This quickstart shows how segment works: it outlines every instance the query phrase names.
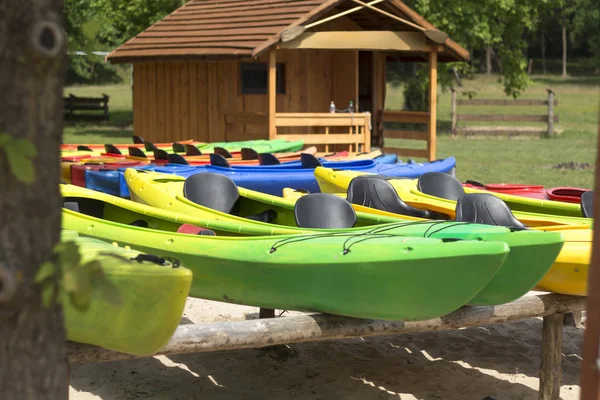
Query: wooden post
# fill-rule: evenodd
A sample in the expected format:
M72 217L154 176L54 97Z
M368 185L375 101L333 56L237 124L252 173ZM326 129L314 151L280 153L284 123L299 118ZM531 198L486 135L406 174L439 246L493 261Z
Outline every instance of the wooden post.
M572 312L564 314L564 325L567 326L578 328L582 326L582 311L578 311L576 312Z
M553 314L544 317L543 321L542 344L542 349L540 369L540 381L539 400L558 400L560 392L561 371L562 351L563 314Z
M276 50L272 49L269 53L268 83L268 100L269 108L268 112L269 130L269 139L272 140L276 139L277 135L276 120Z
M581 391L581 400L597 400L600 393L600 369L598 365L600 346L600 270L600 229L594 229L593 238L592 260L589 268L586 325L584 337L583 358L581 365L581 377L580 381ZM593 204L594 224L598 224L600 216L600 193L597 189L594 194ZM600 189L600 157L596 159L595 179L595 187ZM600 119L598 119L598 137L597 151L600 151ZM600 118L600 107L598 115Z
M453 87L452 89L451 100L451 131L453 138L456 134L456 122L457 124L456 115L456 91Z
M276 317L275 316L275 311L274 309L266 308L260 308L259 311L259 319L272 318Z
M436 156L436 130L437 108L437 49L433 49L429 54L429 124L428 122L429 137L427 145L427 149L429 161L435 160Z
M547 89L548 95L548 127L547 136L551 138L554 134L554 108L553 110L554 104L554 93L551 89Z

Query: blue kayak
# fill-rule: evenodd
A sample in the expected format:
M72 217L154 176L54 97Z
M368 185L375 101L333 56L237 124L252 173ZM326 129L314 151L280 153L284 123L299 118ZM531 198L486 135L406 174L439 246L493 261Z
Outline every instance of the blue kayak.
M314 168L319 165L329 168L358 171L399 178L416 178L428 172L436 172L453 173L456 163L455 157L449 157L444 159L422 163L409 163L381 164L374 160L365 160L330 162L321 162L315 165L291 165L287 164L263 166L238 166L224 167L215 165L195 166L176 164L168 164L161 166L151 164L132 168L153 171L187 177L196 173L207 172L219 173L227 176L235 182L238 186L273 195L281 196L284 188L304 189L312 193L321 192L314 175ZM129 192L124 177L125 168L117 170L109 170L99 171L89 170L85 172L86 187L92 189L122 197L129 197Z

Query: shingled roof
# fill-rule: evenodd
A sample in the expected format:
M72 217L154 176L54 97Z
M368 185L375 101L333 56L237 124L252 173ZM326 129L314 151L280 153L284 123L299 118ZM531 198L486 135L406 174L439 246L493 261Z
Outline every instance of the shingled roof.
M131 39L107 55L107 60L113 63L124 63L165 60L216 59L247 57L255 57L277 44L283 31L291 27L305 25L322 17L330 10L343 11L358 5L349 0L193 0ZM435 29L433 26L399 0L385 0L376 6L407 19L427 29ZM469 60L468 52L450 39L444 43L446 53L439 61ZM375 13L367 8L349 15L353 19L364 29L382 29L373 23L373 17L367 18L364 13ZM387 21L387 29L408 30L412 28L394 21Z

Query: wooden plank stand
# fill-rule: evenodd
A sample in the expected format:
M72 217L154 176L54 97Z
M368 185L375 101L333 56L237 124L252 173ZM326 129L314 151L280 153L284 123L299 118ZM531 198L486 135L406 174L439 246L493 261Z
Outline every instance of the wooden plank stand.
M552 294L526 296L511 303L495 306L466 306L446 316L425 321L391 321L369 320L331 315L319 314L218 323L180 325L169 343L155 355L168 355L266 347L277 345L306 342L388 335L426 331L438 331L493 324L535 317L544 317L543 329L542 358L540 366L540 386L539 399L544 400L558 399L560 388L563 313L584 310L586 298L582 297ZM67 350L70 363L92 363L139 358L138 357L87 345L70 342Z

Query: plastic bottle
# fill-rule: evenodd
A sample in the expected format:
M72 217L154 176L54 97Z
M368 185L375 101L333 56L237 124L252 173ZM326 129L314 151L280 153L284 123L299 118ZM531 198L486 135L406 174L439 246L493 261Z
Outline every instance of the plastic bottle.
M329 107L329 111L330 113L334 113L336 112L336 108L334 102L335 101L331 101L331 103Z
M355 112L354 111L353 101L350 101L348 111L351 113Z

